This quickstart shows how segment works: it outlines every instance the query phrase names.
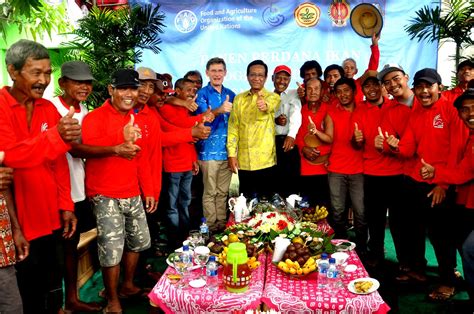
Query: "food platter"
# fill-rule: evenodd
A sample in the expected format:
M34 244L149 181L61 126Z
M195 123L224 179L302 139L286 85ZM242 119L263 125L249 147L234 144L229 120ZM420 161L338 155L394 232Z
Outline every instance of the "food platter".
M347 287L349 291L355 294L359 294L363 295L365 294L369 294L377 290L380 286L380 285L379 281L373 278L367 277L363 278L360 278L353 280L349 283ZM358 288L358 285L362 285L366 283L366 287L370 287L367 289L362 289Z

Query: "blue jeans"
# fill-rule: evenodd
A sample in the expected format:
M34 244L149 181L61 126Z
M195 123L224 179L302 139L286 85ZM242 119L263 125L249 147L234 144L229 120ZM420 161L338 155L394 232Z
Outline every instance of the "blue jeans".
M347 238L346 226L348 217L344 215L346 204L347 193L349 193L354 217L354 228L356 236L355 241L357 245L358 251L363 252L366 250L368 235L368 228L364 204L364 179L363 174L350 174L352 175L329 172L328 177L332 210L330 210L335 236L339 238Z
M191 171L184 172L165 173L166 178L168 181L168 189L167 191L168 197L167 216L169 225L168 226L168 239L170 242L170 246L174 247L178 247L189 232L190 218L188 208L191 201L191 185L193 176Z

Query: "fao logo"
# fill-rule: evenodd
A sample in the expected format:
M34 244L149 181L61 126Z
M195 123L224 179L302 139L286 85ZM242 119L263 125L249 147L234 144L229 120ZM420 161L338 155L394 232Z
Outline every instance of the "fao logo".
M195 14L192 11L188 10L183 10L177 13L174 21L176 29L180 32L183 33L188 33L194 30L197 24L197 18Z

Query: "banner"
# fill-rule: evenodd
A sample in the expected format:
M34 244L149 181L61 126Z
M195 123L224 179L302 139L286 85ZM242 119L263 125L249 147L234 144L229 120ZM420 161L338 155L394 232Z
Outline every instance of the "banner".
M359 71L356 77L360 76L366 70L370 55L371 38L362 38L352 29L349 18L352 9L364 1L348 1L344 0L307 2L278 0L272 1L256 0L252 1L230 0L213 1L138 0L129 2L133 4L159 3L166 16L160 54L144 51L142 62L138 66L148 66L160 73L170 73L175 81L190 70L199 70L202 74L206 85L205 66L209 58L218 56L224 58L227 64L227 75L224 84L238 93L249 88L246 76L246 67L252 60L261 59L270 67L266 87L272 91L271 74L276 65L284 64L290 67L293 73L290 88L296 88L296 81L303 81L299 76L299 69L306 60L317 60L323 68L331 64L342 64L343 59L350 58L356 59ZM387 63L399 63L411 77L418 70L425 67L437 68L437 42L428 43L411 40L404 29L417 10L425 6L439 6L439 2L428 0L377 0L367 2L377 6L383 17L383 27L379 44L381 54L379 70Z

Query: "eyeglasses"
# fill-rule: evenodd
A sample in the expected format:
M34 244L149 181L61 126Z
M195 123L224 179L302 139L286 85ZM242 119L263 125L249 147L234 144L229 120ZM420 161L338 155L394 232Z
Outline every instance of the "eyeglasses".
M257 78L262 79L266 77L266 75L265 74L257 73L250 73L248 76L253 79Z

